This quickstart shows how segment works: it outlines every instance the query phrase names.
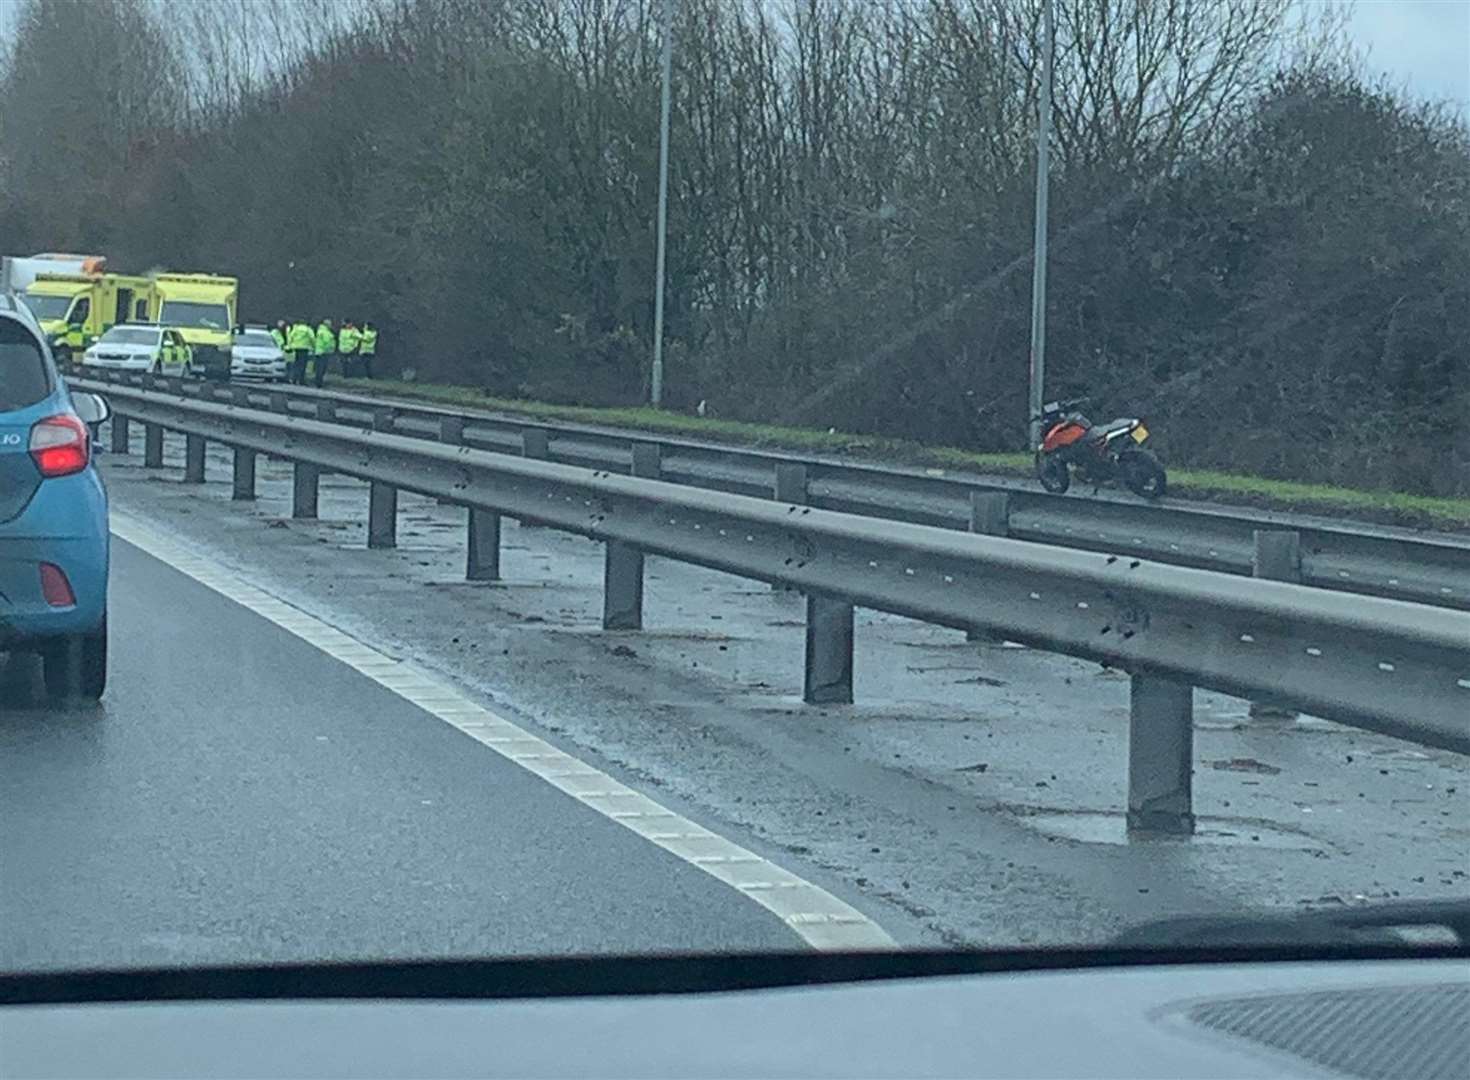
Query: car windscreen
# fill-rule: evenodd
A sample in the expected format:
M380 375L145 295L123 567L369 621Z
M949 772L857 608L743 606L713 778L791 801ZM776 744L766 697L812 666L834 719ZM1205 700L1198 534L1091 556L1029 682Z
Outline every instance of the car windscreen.
M8 319L0 319L0 412L28 407L45 398L52 390L44 356L38 342L25 328Z
M178 301L165 301L162 307L159 321L172 326L218 330L224 330L231 324L227 305L209 303Z
M246 331L236 335L235 340L239 345L255 347L271 348L276 345L274 338L266 331Z
M43 320L57 319L61 318L66 314L71 303L74 298L70 296L42 295L27 293L23 295L24 301L37 318Z
M159 337L159 331L155 329L139 328L116 328L107 332L100 340L99 344L110 345L154 345L158 343Z

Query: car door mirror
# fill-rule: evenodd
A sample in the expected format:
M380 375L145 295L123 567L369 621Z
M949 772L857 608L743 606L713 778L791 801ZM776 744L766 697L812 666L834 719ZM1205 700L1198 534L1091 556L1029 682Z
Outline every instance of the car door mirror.
M95 393L77 392L72 394L72 403L78 418L88 425L93 426L100 424L109 418L111 414L111 409L105 399Z

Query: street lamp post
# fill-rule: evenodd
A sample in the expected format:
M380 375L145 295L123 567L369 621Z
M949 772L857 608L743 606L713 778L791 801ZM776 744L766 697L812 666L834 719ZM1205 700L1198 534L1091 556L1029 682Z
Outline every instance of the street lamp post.
M1042 60L1042 82L1038 105L1037 161L1029 392L1029 430L1030 449L1034 452L1041 442L1040 416L1043 403L1045 366L1048 190L1049 184L1049 149L1052 103L1052 68L1054 45L1053 0L1045 0L1043 7L1044 41Z
M653 356L651 378L651 402L654 407L661 406L663 379L663 338L667 221L669 139L671 101L672 15L673 0L662 0L661 92L658 202L657 207L657 240L656 255Z

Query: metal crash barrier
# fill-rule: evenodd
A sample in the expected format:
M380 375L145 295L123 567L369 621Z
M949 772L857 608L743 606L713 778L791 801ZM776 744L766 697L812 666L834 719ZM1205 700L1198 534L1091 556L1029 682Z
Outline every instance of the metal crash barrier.
M658 445L662 479L701 488L767 497L785 473L796 500L824 509L1152 559L1156 561L1249 576L1269 576L1324 588L1470 610L1470 538L1397 528L1171 500L1153 504L1120 494L1056 496L1037 490L1031 482L807 456L500 413L467 411L310 388L203 382L128 373L101 372L105 380L123 385L167 387L180 394L368 428L619 472L628 472L634 445ZM1298 552L1291 564L1264 574L1256 532L1296 532ZM974 497L990 497L982 528L975 526Z
M993 535L994 507L973 507L973 533L826 510L800 501L714 491L668 482L658 446L637 446L621 473L547 461L545 432L529 428L510 453L465 447L463 429L450 423L436 442L394 433L390 410L382 409L370 430L162 392L74 379L73 386L107 395L119 425L142 423L149 460L160 463L164 431L186 436L186 481L202 480L204 439L233 448L235 498L254 498L255 454L266 453L294 463L293 513L314 517L320 475L335 472L369 482L369 547L393 547L397 491L411 491L469 508L466 575L475 579L498 575L501 515L601 540L605 544L604 626L612 630L642 627L643 556L654 554L802 591L807 598L804 696L809 703L852 701L853 607L865 607L1101 662L1131 673L1127 822L1134 832L1192 832L1193 687L1208 688L1432 746L1470 753L1470 612L1270 580L1294 559L1291 541L1259 539L1265 574L1253 578Z

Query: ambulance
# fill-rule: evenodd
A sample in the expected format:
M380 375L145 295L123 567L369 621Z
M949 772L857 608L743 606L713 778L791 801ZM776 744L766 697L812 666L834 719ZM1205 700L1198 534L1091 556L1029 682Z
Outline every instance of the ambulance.
M154 275L151 280L157 303L156 321L164 327L177 329L191 348L194 369L206 378L229 379L234 328L238 325L238 278L200 273L181 273L165 272Z
M62 253L40 253L30 256L0 256L0 291L20 297L41 273L59 273L102 272L105 266L105 256Z
M41 272L25 289L23 299L36 317L58 361L79 358L83 351L116 324L149 320L154 301L154 286L148 278L103 272L101 259L86 261L78 273Z

